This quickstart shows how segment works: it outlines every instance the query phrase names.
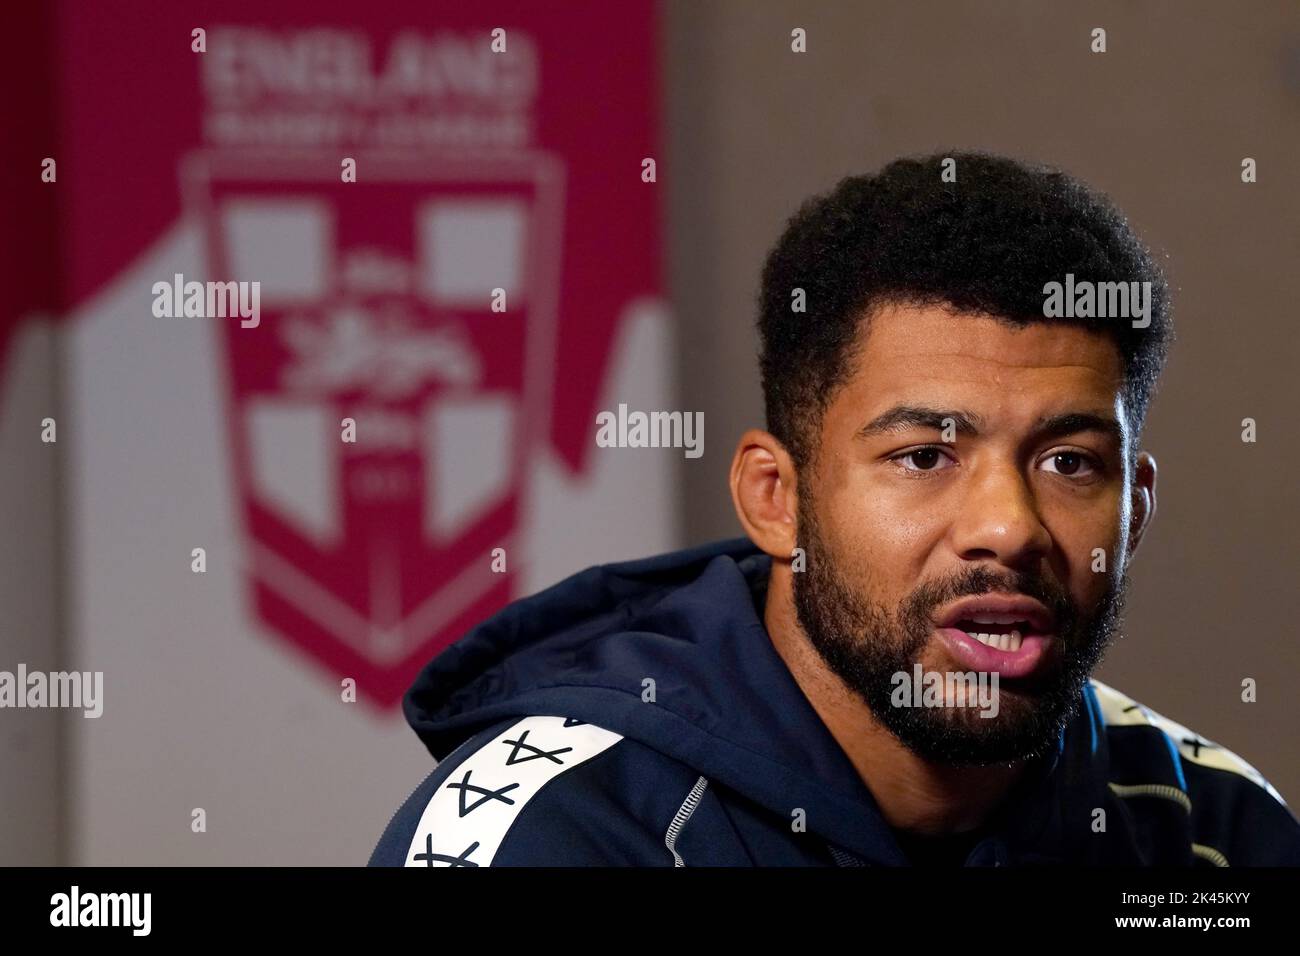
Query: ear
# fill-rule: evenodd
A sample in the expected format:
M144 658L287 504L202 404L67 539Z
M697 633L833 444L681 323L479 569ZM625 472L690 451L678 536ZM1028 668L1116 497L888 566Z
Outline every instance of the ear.
M1157 469L1154 457L1145 450L1137 454L1135 474L1131 492L1131 513L1128 537L1128 552L1130 559L1136 551L1156 511L1156 489Z
M760 429L749 429L739 440L730 471L730 486L734 507L744 531L757 547L777 560L790 561L796 544L797 524L797 499L796 474L792 459L779 440L768 432Z

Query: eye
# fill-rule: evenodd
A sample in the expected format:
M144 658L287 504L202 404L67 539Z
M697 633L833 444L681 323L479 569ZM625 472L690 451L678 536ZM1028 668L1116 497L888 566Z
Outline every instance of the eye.
M1050 472L1059 474L1066 477L1092 477L1098 470L1096 464L1089 455L1075 451L1058 451L1044 459L1043 464L1052 466L1045 469Z
M944 462L953 463L951 458L941 449L937 446L923 446L894 456L889 460L901 463L905 471L914 472L927 472L941 470L945 468Z

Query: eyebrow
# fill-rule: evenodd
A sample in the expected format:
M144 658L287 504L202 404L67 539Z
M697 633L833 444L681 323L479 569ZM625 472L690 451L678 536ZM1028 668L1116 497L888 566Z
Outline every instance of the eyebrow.
M1123 427L1118 420L1111 416L1092 413L1074 412L1040 418L1035 424L1034 430L1037 435L1048 438L1057 438L1082 432L1098 432L1110 438L1118 445L1123 447L1125 438Z
M978 435L983 419L975 413L956 409L945 410L921 406L898 405L884 412L860 428L854 437L865 438L917 428L942 430L950 419L957 433L970 436ZM1088 431L1103 433L1122 447L1124 440L1124 431L1119 421L1112 416L1090 412L1071 412L1039 418L1034 424L1033 429L1035 436L1043 438L1057 438Z
M952 421L957 432L968 435L977 435L982 419L973 413L956 410L933 409L928 407L898 405L884 412L858 430L856 437L865 438L881 434L903 431L916 428L944 429L948 419Z

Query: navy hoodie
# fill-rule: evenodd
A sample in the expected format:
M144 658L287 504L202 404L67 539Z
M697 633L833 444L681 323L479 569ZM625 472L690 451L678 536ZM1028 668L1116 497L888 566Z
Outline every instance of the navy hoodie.
M1094 680L1052 754L1035 762L993 817L974 833L935 840L901 840L886 823L868 789L778 656L761 620L770 559L744 537L635 561L592 567L503 609L428 663L404 699L405 716L438 764L393 816L369 862L381 866L885 866L934 861L975 866L1077 864L1300 865L1300 827L1275 790L1243 760Z

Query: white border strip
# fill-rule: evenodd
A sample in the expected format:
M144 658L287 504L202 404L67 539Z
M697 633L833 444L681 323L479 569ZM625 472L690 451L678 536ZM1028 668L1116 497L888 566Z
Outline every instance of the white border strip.
M426 805L406 855L406 867L489 866L518 815L541 788L566 771L602 753L623 738L618 734L584 722L566 727L564 717L532 716L522 719L472 753L443 780Z

